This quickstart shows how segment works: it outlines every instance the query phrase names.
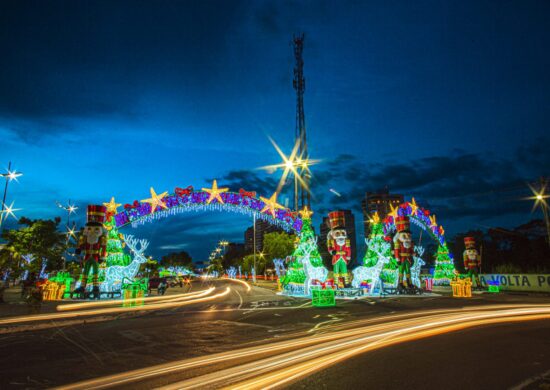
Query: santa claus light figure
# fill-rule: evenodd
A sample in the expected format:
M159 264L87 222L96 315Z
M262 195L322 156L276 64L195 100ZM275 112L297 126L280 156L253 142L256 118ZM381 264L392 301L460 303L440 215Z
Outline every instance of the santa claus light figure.
M82 254L82 273L80 279L80 287L74 292L84 295L90 270L92 270L92 281L93 287L92 292L95 299L99 299L99 290L98 271L99 265L104 259L106 255L106 250L107 236L103 224L105 220L106 207L101 205L88 205L87 210L87 222L79 239L78 246L75 252L78 255Z
M469 278L470 278L473 284L475 278L477 288L481 287L479 276L479 272L481 264L481 257L476 248L475 247L475 237L464 237L465 249L463 253L463 257L465 269Z
M398 287L401 289L414 287L411 280L411 267L413 263L414 246L410 229L410 221L408 216L399 216L395 219L395 223L397 232L394 238L394 256L397 260L399 272Z
M328 251L332 256L332 260L334 280L337 281L339 286L342 287L348 283L348 274L347 265L351 259L351 248L350 241L347 237L347 233L345 229L345 216L343 211L335 211L328 214L329 219L328 221L330 230L327 236L327 247Z

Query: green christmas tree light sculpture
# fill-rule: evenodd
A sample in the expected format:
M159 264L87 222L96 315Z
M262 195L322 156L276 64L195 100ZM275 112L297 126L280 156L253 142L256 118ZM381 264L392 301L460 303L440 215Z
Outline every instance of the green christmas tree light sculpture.
M434 285L449 285L455 274L455 269L453 261L449 255L449 251L446 244L442 244L444 245L439 245L436 255L435 263L434 278Z
M391 246L383 245L385 242L385 238L383 228L383 223L376 211L370 220L371 224L371 232L367 241L367 251L363 259L363 265L366 267L373 267L379 262L379 251L384 250L381 254L389 259L391 259L389 263L385 264L380 274L380 277L383 282L390 285L394 284L396 280L397 263L391 251Z
M306 208L300 212L303 223L301 231L296 243L296 247L291 256L291 261L288 267L286 275L281 279L281 283L286 290L290 290L303 289L303 285L312 279L325 281L328 270L324 267L322 259L317 246L317 239L311 225L311 212ZM307 294L307 285L303 292ZM297 286L302 284L302 288Z

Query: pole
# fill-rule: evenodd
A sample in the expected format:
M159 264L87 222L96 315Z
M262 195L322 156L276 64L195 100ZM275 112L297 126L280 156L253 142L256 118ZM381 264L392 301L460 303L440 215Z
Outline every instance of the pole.
M8 173L5 177L6 180L5 187L4 191L2 204L0 216L0 228L1 228L4 218L5 201L6 201L7 192L9 180L9 173L11 169L11 160L8 165ZM1 234L1 230L0 232Z
M296 172L294 175L294 210L297 211L298 211L298 178Z
M547 234L548 245L550 246L550 220L548 210L548 204L545 200L544 197L541 201L541 205L546 226ZM543 194L545 193L546 183L543 177L540 178L541 188L541 193Z
M254 267L253 271L253 283L256 283L256 213L254 213L253 218L253 258L254 262L253 267Z

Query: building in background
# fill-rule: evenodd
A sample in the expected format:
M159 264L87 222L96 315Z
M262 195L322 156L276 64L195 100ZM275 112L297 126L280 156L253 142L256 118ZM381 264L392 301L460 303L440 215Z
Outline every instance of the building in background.
M404 196L401 194L390 194L387 187L376 192L367 192L362 202L363 221L365 234L365 237L368 237L370 233L370 225L369 221L372 215L377 211L382 221L385 218L391 210L391 206L396 207L404 202Z
M262 251L263 247L263 243L264 235L268 233L275 232L285 232L282 228L273 225L268 222L261 219L256 219L256 252ZM245 252L249 254L254 252L254 227L252 226L245 230L244 239Z
M339 210L344 212L345 222L345 228L349 241L350 239L351 253L351 260L350 265L354 265L357 264L357 253L356 234L355 219L351 210ZM324 264L330 269L332 268L331 260L332 256L328 253L327 246L327 235L330 230L328 216L323 218L320 228L320 232L318 242L319 251L323 259Z

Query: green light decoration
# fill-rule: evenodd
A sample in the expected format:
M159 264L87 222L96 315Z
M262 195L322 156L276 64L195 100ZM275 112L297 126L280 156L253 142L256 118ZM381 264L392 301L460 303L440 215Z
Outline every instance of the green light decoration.
M143 306L144 302L143 299L145 295L148 290L148 278L144 278L133 281L125 277L122 283L122 295L124 300L123 303L123 307Z
M65 286L65 291L62 298L66 298L70 297L72 281L73 283L74 279L75 278L72 278L69 272L64 272L60 271L53 277L49 279L49 280L59 284Z
M125 266L129 265L132 260L131 256L127 253L124 252L125 243L123 241L125 236L119 232L116 226L115 219L110 215L104 225L108 233L106 263L106 267L117 266Z
M439 245L437 252L435 261L435 265L434 276L435 284L440 285L444 284L449 285L451 281L455 276L455 270L453 262L449 254L449 251L446 244L442 245Z
M333 289L329 289L311 288L312 298L312 306L317 307L331 307L336 306L335 296L335 292Z
M322 258L317 247L315 234L311 226L311 218L303 218L303 225L299 237L299 241L292 255L292 260L288 267L287 274L281 278L281 283L284 287L290 284L303 284L306 280L307 276L303 264L303 258L309 253L309 258L310 264L314 267L324 267L323 265ZM315 245L312 250L312 243L315 243Z
M383 243L385 242L384 225L376 216L373 223L371 225L371 232L369 235L369 245L366 253L363 259L363 265L370 268L375 266L379 260L378 254L373 248L384 248ZM397 272L398 264L391 251L391 246L387 246L382 255L390 259L389 263L385 264L380 274L380 278L386 286L393 286L397 279Z

